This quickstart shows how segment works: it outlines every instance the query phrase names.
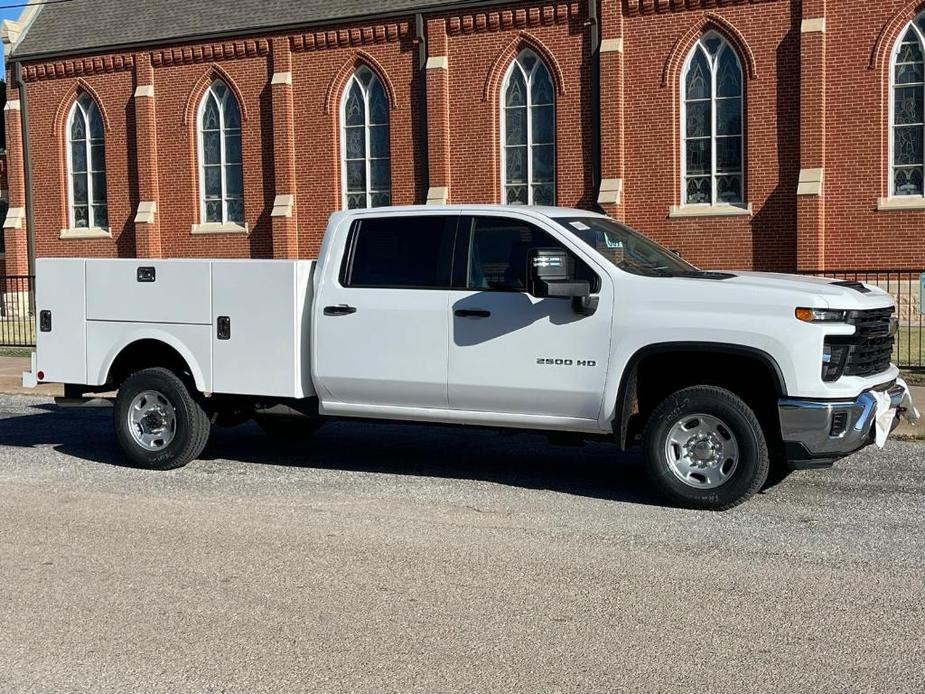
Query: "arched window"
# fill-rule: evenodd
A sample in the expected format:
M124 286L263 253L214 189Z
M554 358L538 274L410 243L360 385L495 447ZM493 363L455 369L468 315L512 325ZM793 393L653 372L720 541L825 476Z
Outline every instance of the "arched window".
M67 120L67 154L69 209L69 224L71 228L108 228L104 131L102 118L97 103L86 93L81 93L72 107Z
M925 158L923 154L923 136L925 132L925 58L922 51L925 46L925 13L918 16L902 33L893 53L892 66L892 85L893 97L891 113L891 196L923 196L923 172L925 168Z
M684 204L693 205L716 204L738 204L744 201L743 125L743 74L739 58L732 46L720 35L712 31L705 34L694 47L688 56L682 72L681 87L682 195Z
M501 112L502 156L501 165L503 200L508 204L533 205L554 205L556 201L555 91L549 71L541 59L531 50L524 50L516 58L506 74L501 91Z
M381 82L371 69L360 65L345 87L341 111L342 119L342 177L343 205L345 209L370 208L391 205L389 108L388 98Z
M202 223L233 224L244 225L242 148L241 143L241 119L239 106L233 93L223 81L217 79L210 86L202 98L197 114L200 172L200 199L201 219Z

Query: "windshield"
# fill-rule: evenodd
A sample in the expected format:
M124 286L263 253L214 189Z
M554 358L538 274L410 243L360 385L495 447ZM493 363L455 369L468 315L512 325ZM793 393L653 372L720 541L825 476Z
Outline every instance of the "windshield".
M667 277L700 274L698 268L686 262L676 254L649 240L640 234L611 219L596 217L557 218L556 220L565 228L599 253L621 270L638 275Z

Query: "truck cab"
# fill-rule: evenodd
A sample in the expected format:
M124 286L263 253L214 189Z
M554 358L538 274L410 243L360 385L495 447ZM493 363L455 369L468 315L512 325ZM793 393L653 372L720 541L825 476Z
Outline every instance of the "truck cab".
M115 389L115 431L129 458L144 467L175 468L199 456L212 423L237 423L252 418L276 435L306 435L331 418L368 418L535 430L561 436L609 439L622 449L641 442L645 468L654 485L671 500L698 508L725 509L745 501L765 484L773 469L826 466L875 441L878 418L910 410L907 391L890 361L896 327L894 300L873 285L774 274L702 271L617 221L581 209L468 206L384 208L336 213L330 220L317 261L39 260L37 273L38 344L34 370L23 382L64 382L70 404Z

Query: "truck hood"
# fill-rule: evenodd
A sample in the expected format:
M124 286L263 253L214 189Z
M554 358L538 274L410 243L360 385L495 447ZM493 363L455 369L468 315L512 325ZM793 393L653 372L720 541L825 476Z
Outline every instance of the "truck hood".
M848 286L836 284L839 280L830 278L760 272L745 272L731 271L727 273L706 272L703 276L664 278L654 278L649 281L671 283L672 289L668 295L673 301L692 302L712 302L723 305L786 306L790 311L794 307L827 308L851 311L884 308L895 304L893 297L875 285Z
M815 302L807 301L812 307L851 310L858 310L887 307L894 303L892 296L877 286L865 283L854 286L839 284L842 280L830 278L772 273L750 272L730 272L734 277L720 282L730 290L747 291L759 294L780 294L782 299L793 300L795 294L803 294L807 299L814 298Z
M859 309L880 308L894 304L893 297L876 285L862 283L838 284L845 281L826 277L815 277L800 275L790 275L766 272L734 272L735 277L725 281L729 286L739 289L790 293L799 292L809 295L826 304L825 308L842 309Z

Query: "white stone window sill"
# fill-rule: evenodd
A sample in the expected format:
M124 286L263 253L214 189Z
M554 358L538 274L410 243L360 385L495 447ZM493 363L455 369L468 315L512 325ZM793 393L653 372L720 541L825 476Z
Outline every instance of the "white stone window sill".
M672 206L669 211L669 218L690 218L713 217L742 216L752 216L752 203L747 204L727 204L705 205L690 205Z
M925 197L919 196L900 196L902 197L879 198L877 206L878 211L925 210Z
M59 238L65 240L107 239L112 239L111 231L107 228L93 227L91 228L79 228L63 229L60 231Z
M244 226L234 223L203 223L201 224L194 224L191 229L191 234L197 235L220 234L232 234L245 235L249 234L249 227L246 223Z

